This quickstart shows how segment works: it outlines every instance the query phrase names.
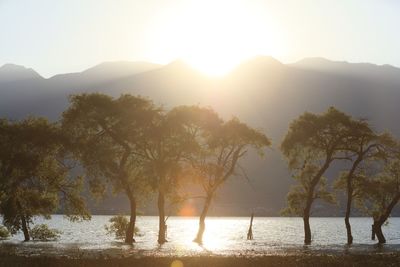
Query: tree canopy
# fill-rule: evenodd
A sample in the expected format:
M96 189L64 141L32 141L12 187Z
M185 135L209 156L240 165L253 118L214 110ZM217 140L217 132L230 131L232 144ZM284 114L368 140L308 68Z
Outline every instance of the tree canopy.
M147 171L139 148L155 119L159 117L159 111L152 102L144 98L127 95L122 95L117 99L101 94L83 94L70 97L71 106L63 114L63 128L70 138L70 149L85 169L92 191L98 195L103 195L106 190L106 183L110 183L115 193L124 192L129 200L131 208L131 217L125 241L132 244L136 218L136 199L139 194L146 190L148 184L146 178Z
M4 223L12 233L23 230L25 236L25 240L29 240L29 226L34 216L43 216L48 219L62 205L62 210L71 220L84 219L89 219L90 216L86 208L84 198L79 194L82 187L82 178L71 176L69 165L65 158L63 146L65 139L57 124L53 124L42 118L29 118L20 122L12 122L5 120L1 120L0 125L0 189L2 193L0 207Z

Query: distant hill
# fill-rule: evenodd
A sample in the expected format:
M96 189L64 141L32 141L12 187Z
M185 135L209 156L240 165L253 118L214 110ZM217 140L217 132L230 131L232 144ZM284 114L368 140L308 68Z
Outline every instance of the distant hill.
M38 79L43 79L39 74L32 69L23 67L23 66L12 64L6 64L1 67L0 68L0 84L4 84L16 81L18 82L27 80Z
M57 75L46 80L32 70L20 66L6 65L0 68L0 117L21 118L29 114L39 115L57 119L68 104L67 95L84 92L101 92L116 96L123 93L146 96L167 108L183 104L198 104L212 107L226 118L236 116L255 127L262 128L273 139L274 148L267 152L266 159L262 160L250 155L242 165L246 167L252 185L238 179L232 181L223 189L212 212L221 215L248 215L254 207L264 215L277 215L279 210L283 207L289 186L293 183L280 153L278 147L291 121L305 111L322 112L332 105L357 117L368 118L377 130L389 130L400 137L400 126L397 114L400 114L400 69L389 65L380 66L367 63L352 63L332 61L320 58L307 58L293 64L284 64L270 57L259 56L244 62L225 76L216 78L206 76L181 61L176 61L163 66L144 62L113 62L103 63L82 72ZM317 204L318 214L326 215L339 214L335 207L328 208ZM105 211L110 210L112 206L125 207L123 197L103 205ZM148 204L146 211L154 212L153 205ZM333 170L329 176L335 176Z

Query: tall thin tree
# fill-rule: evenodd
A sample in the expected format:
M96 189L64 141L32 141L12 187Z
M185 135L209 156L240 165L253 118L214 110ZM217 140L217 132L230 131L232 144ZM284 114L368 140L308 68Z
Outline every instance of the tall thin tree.
M205 194L205 199L199 220L199 228L194 241L201 244L203 241L203 236L205 229L205 220L213 200L218 189L229 179L233 176L239 174L238 170L243 171L239 166L239 162L247 153L249 149L253 149L262 156L265 148L271 145L269 138L260 131L254 129L234 118L211 129L212 130L204 129L205 133L197 139L200 148L191 162L192 167L194 168L198 183L200 183Z
M349 170L342 173L336 182L335 187L346 191L346 198L345 222L347 237L347 244L353 244L353 238L351 229L350 218L353 200L355 198L359 198L361 195L360 189L361 179L365 178L367 174L365 172L366 170L365 165L369 165L374 164L374 161L379 160L377 161L383 160L387 157L386 148L395 145L395 141L387 134L383 134L379 135L373 131L365 120L362 120L354 122L347 145L345 153L348 155L352 162Z

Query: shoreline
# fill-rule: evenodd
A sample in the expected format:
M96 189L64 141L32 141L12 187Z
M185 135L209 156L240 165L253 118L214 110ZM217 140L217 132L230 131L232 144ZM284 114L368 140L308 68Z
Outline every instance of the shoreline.
M334 267L355 266L398 266L400 259L400 253L380 254L374 254L334 255L330 254L308 255L271 255L247 257L245 256L186 256L182 257L166 256L151 256L137 257L133 256L125 258L105 258L101 257L93 258L73 258L63 257L27 256L5 255L0 252L0 266L22 266L39 267L54 266L61 267L84 266L90 267L115 266L130 266L151 267L155 266L176 267L201 267L205 266L220 267L228 267L251 266L255 267L262 266L330 266Z
M188 254L172 253L162 253L158 250L142 250L126 245L118 248L100 249L81 249L78 243L62 247L44 243L31 244L25 243L16 244L3 242L0 246L0 266L30 266L34 267L51 266L69 267L76 266L132 266L149 267L153 266L180 267L198 267L213 266L217 267L260 266L372 266L398 266L400 262L400 252L398 247L384 246L346 247L337 247L317 249L311 247L285 248L261 252L256 252L245 250L239 253L226 253L222 254L205 251Z

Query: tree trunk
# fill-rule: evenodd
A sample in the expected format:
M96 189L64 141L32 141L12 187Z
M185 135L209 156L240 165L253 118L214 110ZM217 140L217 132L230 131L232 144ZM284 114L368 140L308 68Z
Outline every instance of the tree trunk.
M251 218L249 227L247 235L247 240L253 240L252 226L253 222L254 214L253 212L251 215Z
M376 234L375 235L374 225L372 225L371 230L371 240L375 240Z
M136 201L132 194L129 194L128 197L130 201L130 219L128 227L126 233L125 243L130 244L132 244L134 241L135 243L134 234L136 219Z
M386 240L382 231L382 225L384 224L379 221L375 221L373 225L373 229L375 234L378 239L378 243L381 244L387 243L386 242Z
M398 192L386 208L384 212L379 218L378 220L374 220L373 229L373 230L375 234L378 239L378 243L381 244L382 244L386 243L386 240L384 236L381 228L382 226L386 221L389 217L393 209L400 199L400 192Z
M166 239L166 234L165 215L165 194L162 188L159 191L158 198L158 202L159 222L159 227L158 242L159 244L163 244L168 241Z
M199 220L199 227L198 232L195 239L193 241L199 244L202 244L203 240L203 236L205 229L205 219L207 215L212 199L212 195L214 194L208 194L205 201Z
M349 222L349 217L346 213L345 222L347 234L347 244L350 245L353 243L353 239L352 235L350 221Z
M303 212L304 232L305 236L304 240L304 244L308 245L311 244L311 232L309 220L310 216L311 208L314 198L313 199L314 191L314 190L316 183L313 183L313 187L312 185L311 188L307 198L306 205Z
M347 179L347 200L345 218L345 223L347 235L347 244L350 245L353 243L353 238L351 230L350 220L351 208L352 204L353 192L352 182L354 174L358 166L361 162L363 158L364 154L365 153L359 153L357 158L354 162L351 169L348 174Z
M308 189L306 202L305 207L303 211L304 233L305 233L304 244L308 245L311 244L311 232L309 220L310 217L311 207L314 200L314 191L322 176L328 168L332 160L332 159L331 155L327 155L327 157L324 164L318 172L312 179Z
M311 231L309 221L309 214L308 216L304 216L303 218L304 226L304 231L305 235L304 244L308 245L311 244Z
M26 219L24 215L22 215L21 218L21 223L24 236L24 241L29 241L30 239L30 237L27 223Z
M351 230L350 219L349 221L351 211L352 197L353 191L351 185L348 185L347 199L347 203L345 217L345 222L347 234L347 244L350 245L353 243L353 239Z

